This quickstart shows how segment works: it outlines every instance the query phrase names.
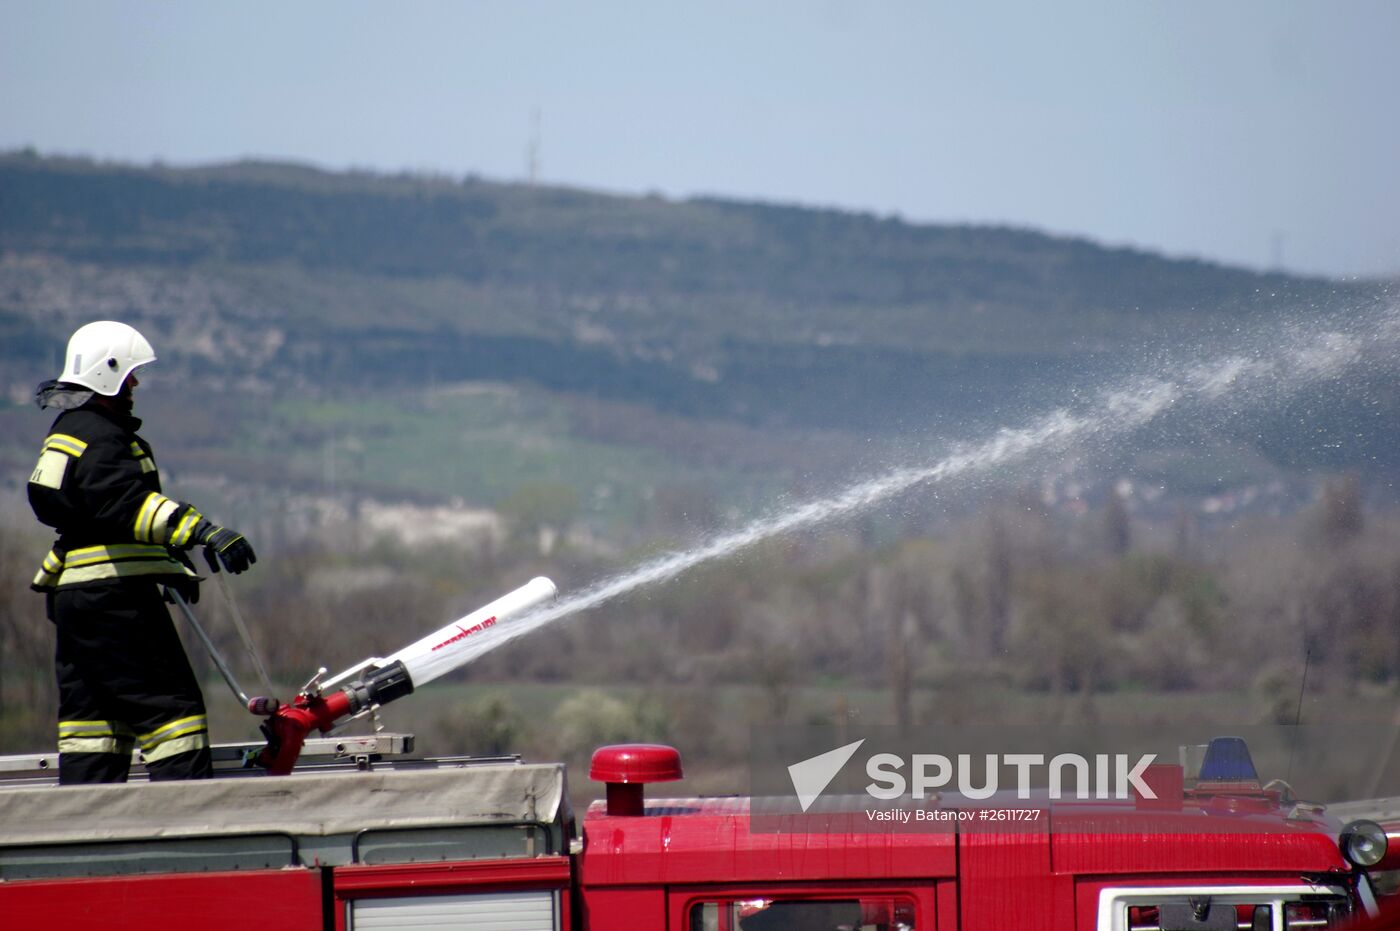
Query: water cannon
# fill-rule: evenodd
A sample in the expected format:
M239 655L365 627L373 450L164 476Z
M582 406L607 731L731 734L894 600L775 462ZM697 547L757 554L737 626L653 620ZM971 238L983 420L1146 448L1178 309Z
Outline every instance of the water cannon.
M555 598L557 589L549 578L537 577L519 588L385 658L370 658L323 682L327 670L323 666L300 690L290 705L269 697L256 697L247 701L248 711L266 718L261 728L268 742L254 761L273 775L287 775L294 768L304 743L313 729L324 733L413 692L417 688L464 665L475 653L470 648L481 634L519 619Z

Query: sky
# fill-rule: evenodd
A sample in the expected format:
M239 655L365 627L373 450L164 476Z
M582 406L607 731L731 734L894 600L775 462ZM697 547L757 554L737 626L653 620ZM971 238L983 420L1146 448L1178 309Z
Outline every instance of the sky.
M912 222L1007 224L1232 264L1338 277L1400 274L1400 4L1391 0L1231 0L1227 2L830 2L540 2L176 2L0 0L0 151L20 148L136 163L198 164L253 157L396 172L402 169L512 181L528 177L532 148L539 181L615 192L718 196L896 214Z

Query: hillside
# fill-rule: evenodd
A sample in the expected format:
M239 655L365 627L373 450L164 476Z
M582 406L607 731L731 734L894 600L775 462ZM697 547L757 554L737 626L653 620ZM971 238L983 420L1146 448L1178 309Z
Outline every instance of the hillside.
M1332 310L1374 298L1376 287L1264 274L1015 229L911 224L894 217L708 199L673 201L483 181L325 172L302 166L252 163L184 169L112 165L18 154L0 157L0 367L9 397L18 404L54 367L64 333L97 315L124 318L160 334L161 378L198 389L217 429L174 398L162 399L182 425L163 448L195 471L232 456L253 468L278 447L271 423L296 432L312 451L290 477L325 484L327 445L370 443L390 427L408 443L433 430L431 405L394 401L466 384L505 384L526 392L522 402L500 402L495 429L578 441L567 457L595 462L598 481L643 457L618 450L652 449L660 457L649 473L733 487L732 470L852 465L845 434L894 443L911 436L951 435L1045 406L1069 388L1091 384L1140 344L1185 339L1304 307ZM460 488L487 504L509 493L505 475L449 476L436 485L396 480L389 458L371 449L338 470L380 490L447 495ZM1271 462L1338 458L1326 432L1297 441L1293 414L1285 410L1250 446ZM482 467L593 488L555 463L522 466L515 440L498 438L502 454ZM1325 421L1352 435L1356 417L1376 418L1393 408L1324 399ZM1331 464L1395 463L1390 445L1373 443ZM362 402L398 409L371 419L368 439L358 412L320 408ZM32 416L10 409L3 416L7 436L33 431Z

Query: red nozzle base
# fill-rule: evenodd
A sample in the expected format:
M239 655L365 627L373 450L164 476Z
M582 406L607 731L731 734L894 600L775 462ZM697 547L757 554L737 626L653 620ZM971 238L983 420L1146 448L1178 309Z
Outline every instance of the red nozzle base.
M352 712L350 698L344 691L338 691L328 696L299 696L293 705L280 705L265 721L261 728L268 739L268 744L259 754L256 760L257 764L266 768L270 775L287 775L294 768L305 740L313 728L325 732L332 730L337 720Z

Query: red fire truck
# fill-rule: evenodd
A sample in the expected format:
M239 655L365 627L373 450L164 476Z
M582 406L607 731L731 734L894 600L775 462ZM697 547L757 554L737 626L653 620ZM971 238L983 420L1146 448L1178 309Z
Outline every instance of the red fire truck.
M681 778L678 751L654 745L610 746L596 751L589 776L606 785L606 801L592 803L579 823L570 808L564 766L500 758L406 759L413 741L407 735L323 736L461 665L474 643L553 597L553 584L541 578L387 658L373 658L323 682L322 669L288 705L264 697L246 701L266 722L267 746L217 747L218 778L189 782L133 783L56 787L52 754L0 758L0 928L203 929L238 931L365 931L412 928L529 931L890 931L1050 929L1089 931L1177 931L1231 929L1286 931L1335 926L1376 905L1367 869L1391 869L1387 831L1371 820L1341 824L1322 807L1295 801L1285 786L1261 785L1239 739L1223 738L1188 781L1181 765L1147 769L1149 792L1123 798L1034 803L1034 819L1009 822L951 819L945 830L874 830L837 804L831 817L766 812L765 800L741 797L645 799L644 786ZM997 805L950 794L920 801L921 810L954 814ZM214 650L234 693L246 697Z
M606 784L606 801L592 803L580 824L569 808L565 768L504 758L395 759L412 741L400 735L309 740L296 773L275 779L241 767L256 748L220 748L221 776L210 781L55 788L44 776L50 757L7 758L10 777L0 792L0 928L191 928L272 931L335 931L400 928L596 931L600 929L873 931L1031 929L1126 931L1201 928L1294 929L1334 927L1374 904L1363 866L1390 867L1385 834L1339 826L1320 808L1247 780L1215 785L1206 780L1151 800L1046 803L1038 821L1005 831L813 832L795 817L792 831L754 830L749 797L645 799L644 786L681 776L681 757L669 746L606 746L595 753L590 775ZM1155 785L1183 785L1167 767ZM936 806L966 805L950 796Z

